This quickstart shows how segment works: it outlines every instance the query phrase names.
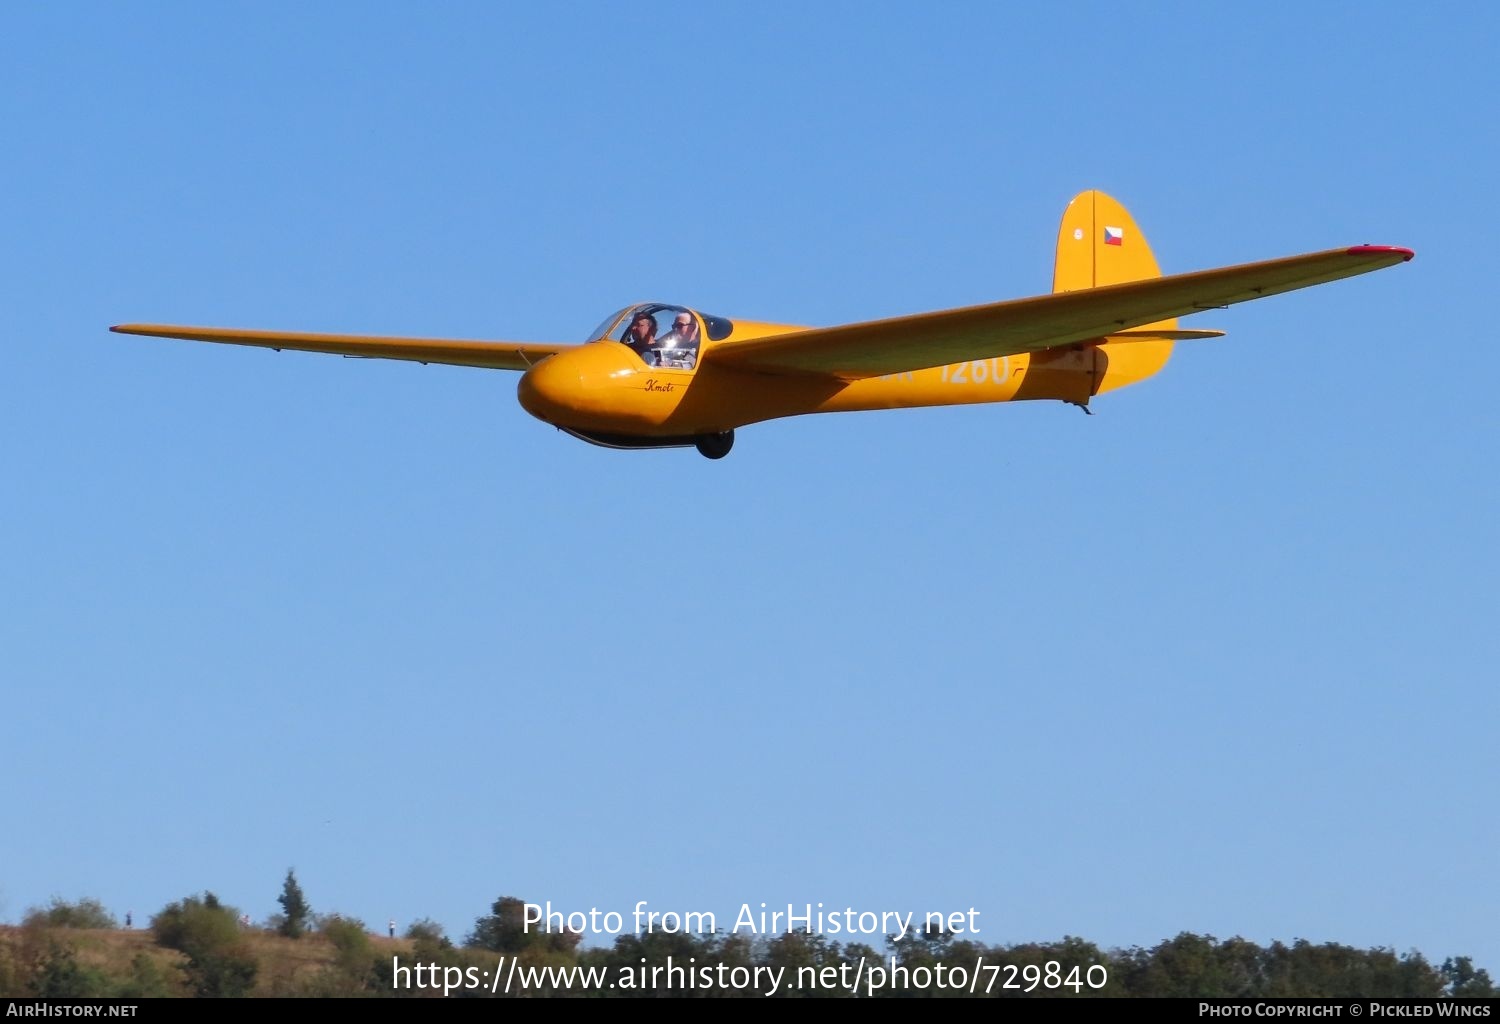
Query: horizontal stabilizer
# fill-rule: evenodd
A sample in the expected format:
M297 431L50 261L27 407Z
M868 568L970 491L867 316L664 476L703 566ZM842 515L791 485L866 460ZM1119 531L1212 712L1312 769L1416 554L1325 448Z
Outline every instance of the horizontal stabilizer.
M1116 332L1108 336L1109 342L1126 341L1179 341L1212 339L1225 336L1226 332L1219 330L1160 330L1143 329Z

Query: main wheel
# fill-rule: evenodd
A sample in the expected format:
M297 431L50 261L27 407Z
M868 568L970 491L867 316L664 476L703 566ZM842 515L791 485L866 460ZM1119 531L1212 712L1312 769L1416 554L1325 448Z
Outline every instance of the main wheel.
M734 431L730 430L721 433L700 435L695 438L695 446L702 455L710 459L721 459L729 453L733 445L734 439Z

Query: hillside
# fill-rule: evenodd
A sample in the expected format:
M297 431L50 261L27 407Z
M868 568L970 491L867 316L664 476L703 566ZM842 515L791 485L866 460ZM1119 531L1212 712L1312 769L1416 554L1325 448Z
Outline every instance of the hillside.
M150 929L84 929L0 925L0 996L52 995L169 997L194 995L186 954L157 945ZM255 964L254 977L246 996L358 995L370 991L376 980L371 969L397 955L410 956L414 948L412 941L364 933L362 942L345 939L338 943L327 933L314 933L294 940L257 928L242 929L238 946Z

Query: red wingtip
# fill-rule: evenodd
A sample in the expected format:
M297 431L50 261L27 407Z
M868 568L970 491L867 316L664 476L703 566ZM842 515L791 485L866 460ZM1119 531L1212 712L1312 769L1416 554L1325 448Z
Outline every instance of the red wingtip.
M1362 245L1349 248L1346 252L1350 255L1399 254L1403 261L1410 261L1414 255L1414 251L1406 247L1371 245Z

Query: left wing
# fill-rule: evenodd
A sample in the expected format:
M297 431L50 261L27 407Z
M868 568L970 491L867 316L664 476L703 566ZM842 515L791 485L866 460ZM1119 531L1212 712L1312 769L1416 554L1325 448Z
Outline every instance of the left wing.
M1151 323L1370 272L1412 259L1414 252L1405 248L1366 245L965 308L722 343L705 352L704 362L767 373L811 374L857 379L986 358L1046 350L1121 333Z
M295 333L186 326L143 324L126 324L110 327L112 331L119 333L270 348L336 354L353 357L382 358L495 369L524 370L550 355L579 346L572 344L556 344Z

